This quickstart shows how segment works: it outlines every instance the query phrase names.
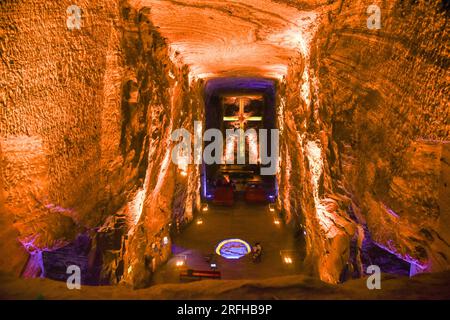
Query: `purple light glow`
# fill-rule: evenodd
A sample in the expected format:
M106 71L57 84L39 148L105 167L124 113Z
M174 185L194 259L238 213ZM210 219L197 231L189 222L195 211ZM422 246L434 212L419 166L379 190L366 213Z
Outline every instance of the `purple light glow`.
M49 203L51 204L46 204L45 207L50 210L54 212L63 213L74 213L74 209L69 208L65 208L57 205L55 204Z
M269 79L259 78L216 78L208 81L205 87L205 91L207 96L211 95L218 91L225 91L229 90L238 91L243 91L247 90L254 91L264 91L268 90L273 92L274 88L274 81Z
M403 255L395 250L388 247L377 242L373 241L374 244L380 248L396 256L400 259L405 261L411 264L413 264L417 266L422 270L426 269L429 265L430 264L425 264L414 258L408 255ZM389 240L388 243L389 244L393 242L392 240Z
M36 234L34 237L26 239L19 239L19 241L27 251L30 255L27 264L24 269L21 276L25 278L34 278L38 277L43 278L45 277L45 272L42 254L43 250L38 249L34 244L37 237Z

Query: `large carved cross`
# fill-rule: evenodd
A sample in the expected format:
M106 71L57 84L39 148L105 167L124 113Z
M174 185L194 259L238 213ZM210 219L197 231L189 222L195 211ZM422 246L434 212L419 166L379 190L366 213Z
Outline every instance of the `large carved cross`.
M246 115L244 111L244 98L242 97L238 97L239 105L239 112L238 116L227 116L223 117L223 121L228 122L234 122L239 121L240 134L239 139L240 142L239 147L239 153L241 157L245 157L245 140L244 131L245 123L248 121L262 121L262 117L260 116L254 116Z

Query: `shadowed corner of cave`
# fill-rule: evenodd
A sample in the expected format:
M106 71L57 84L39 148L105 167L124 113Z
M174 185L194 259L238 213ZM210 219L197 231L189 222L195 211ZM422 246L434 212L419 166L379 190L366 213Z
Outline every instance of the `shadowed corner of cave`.
M6 28L5 37L15 44L5 50L7 93L0 96L1 227L0 242L1 297L61 299L75 294L65 286L79 273L84 298L136 298L140 295L155 299L188 298L313 299L348 298L358 299L449 298L450 216L450 139L448 127L448 95L445 91L448 56L444 47L449 7L444 2L431 5L419 0L407 7L401 0L381 4L382 16L396 25L382 24L382 30L359 30L366 26L366 5L357 0L346 6L315 1L225 1L208 5L201 1L84 1L81 28L69 31L56 13L67 11L62 4L43 1L51 14L42 17L42 25L32 29L21 18L24 13L40 14L33 0L5 1L0 6L15 28ZM380 272L384 290L369 290L366 281L376 266ZM40 37L49 41L29 44L29 39ZM94 19L83 18L85 12L92 12Z

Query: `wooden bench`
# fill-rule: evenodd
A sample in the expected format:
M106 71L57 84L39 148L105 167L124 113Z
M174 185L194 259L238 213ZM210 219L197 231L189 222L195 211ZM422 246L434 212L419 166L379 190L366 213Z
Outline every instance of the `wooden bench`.
M180 271L180 281L193 281L205 279L221 279L221 272L219 271L204 270L200 270L186 269L188 270L184 270Z

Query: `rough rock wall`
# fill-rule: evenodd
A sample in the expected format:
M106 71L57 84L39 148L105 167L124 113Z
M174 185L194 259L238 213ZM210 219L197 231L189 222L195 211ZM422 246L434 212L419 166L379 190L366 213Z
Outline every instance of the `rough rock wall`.
M172 165L167 157L170 131L178 125L184 108L189 115L200 106L199 96L201 84L195 82L189 83L186 67L171 64L164 40L158 36L143 14L137 12L124 1L85 1L77 5L82 9L81 29L69 30L66 25L68 1L57 2L49 1L2 1L1 6L1 29L2 85L0 118L1 172L4 188L4 211L2 224L2 251L18 261L2 261L1 270L20 272L28 257L23 247L31 253L30 266L32 275L38 275L42 250L54 250L74 240L79 233L88 233L92 239L90 259L103 263L102 278L111 277L123 256L118 257L108 237L119 237L119 244L124 239L122 221L126 219L126 230L132 238L138 228L133 228L140 218L149 220L143 233L150 238L157 234L171 216L174 190L179 190L177 204L184 204L186 209L178 213L180 221L194 212L190 200L195 200L198 188L195 180L199 170L191 167L192 174L182 182L178 182ZM120 253L132 255L137 246L132 245ZM150 192L157 194L157 199L149 200L147 196ZM194 88L192 95L188 94L190 85ZM146 205L139 207L141 199L146 201Z
M356 273L361 266L359 254L349 255L355 245L361 249L363 233L361 226L366 225L372 239L376 244L412 264L411 272L446 270L449 265L448 190L449 106L448 95L448 9L444 2L408 1L377 2L381 9L381 30L367 29L367 7L373 2L363 1L336 1L323 8L321 23L312 46L311 59L292 61L282 95L284 111L284 125L292 132L284 137L288 148L282 154L285 168L301 168L291 171L291 194L296 193L288 208L301 218L306 225L309 260L322 279L336 283L345 268ZM314 173L319 172L318 191L321 207L314 200ZM309 83L309 100L303 89L305 82ZM308 82L304 76L305 65L309 67ZM329 221L329 227L319 228L320 224ZM305 172L299 165L310 168ZM291 152L300 148L301 154ZM304 184L312 180L312 187ZM334 232L326 236L326 230Z
M350 246L358 242L360 232L347 213L351 201L330 171L337 157L336 153L335 144L331 141L328 126L319 117L317 111L319 104L317 97L317 91L313 86L306 88L304 76L308 61L303 55L291 62L287 77L280 85L278 89L280 110L279 114L281 169L279 174L280 192L280 209L284 212L286 220L305 233L307 255L305 259L306 269L324 281L334 283L342 281L343 270L349 267L351 274L360 275L360 264L355 255L351 255ZM307 83L311 84L314 79L313 71L308 72L310 79Z
M0 252L2 252L0 260L0 267L2 271L13 273L16 276L20 274L20 271L23 267L28 257L28 254L17 239L19 235L17 230L12 227L14 220L13 216L7 213L4 205L5 199L3 192L4 184L0 175L0 239L2 239L0 246ZM0 145L0 158L2 154Z
M116 34L114 26L118 18L118 2L112 1L104 4L100 1L86 1L82 2L82 25L80 30L75 29L71 31L66 27L68 1L24 1L1 1L1 77L2 81L0 123L2 154L1 174L4 182L5 200L5 209L20 234L20 239L29 250L57 247L74 237L76 233L101 221L102 213L98 205L112 196L105 191L105 177L101 177L102 141L102 121L105 114L113 113L113 104L106 101L104 80ZM22 256L18 252L12 255Z
M336 174L342 174L344 184L360 209L375 242L421 269L436 271L449 268L450 234L445 224L450 214L443 202L448 202L450 191L445 184L448 179L448 152L450 137L449 110L449 64L448 47L449 37L447 23L449 12L444 2L413 1L380 2L381 14L381 30L368 30L367 25L367 1L355 1L351 3L343 2L332 11L318 36L317 67L320 83L321 117L330 122L333 128L333 140L337 142L341 159L340 168L335 166Z
M143 105L149 110L140 122L148 126L148 165L142 188L124 210L129 211L135 220L127 240L124 270L124 278L136 288L144 287L150 284L152 274L159 265L167 259L170 253L170 242L165 244L164 237L170 238L170 231L181 226L192 218L193 213L199 207L199 166L178 167L172 164L172 148L176 142L171 141L171 134L175 129L184 128L193 133L194 120L202 120L203 104L201 95L202 89L202 82L190 81L188 68L182 65L170 60L170 53L165 41L153 26L147 16L151 8L143 7L138 10L131 8L126 19L127 25L124 38L124 48L127 53L127 63L135 74L138 101L138 105ZM144 89L148 91L148 99L144 99ZM126 103L127 108L134 107ZM180 173L185 172L185 176Z

